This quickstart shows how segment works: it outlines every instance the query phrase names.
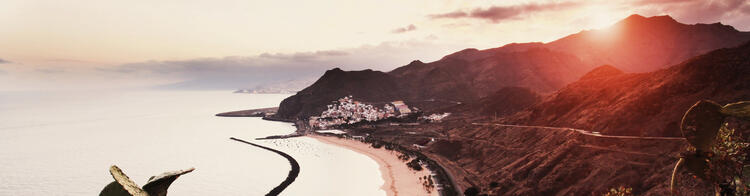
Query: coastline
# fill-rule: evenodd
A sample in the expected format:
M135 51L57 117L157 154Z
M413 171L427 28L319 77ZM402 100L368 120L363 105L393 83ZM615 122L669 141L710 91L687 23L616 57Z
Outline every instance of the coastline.
M316 135L306 135L323 143L334 145L355 151L356 152L365 155L369 157L378 163L381 175L385 182L380 188L385 191L387 196L410 195L439 195L436 189L433 188L429 194L419 179L421 176L429 176L430 172L426 169L420 171L416 171L409 169L405 162L400 160L394 152L382 148L378 149L373 148L368 144L352 140Z
M215 114L215 116L228 117L265 117L270 114L274 114L278 111L278 107L270 107L268 108L259 108L257 109L243 110L226 112Z

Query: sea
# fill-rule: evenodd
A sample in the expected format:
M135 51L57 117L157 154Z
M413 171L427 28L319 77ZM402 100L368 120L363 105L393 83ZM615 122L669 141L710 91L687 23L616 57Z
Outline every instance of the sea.
M368 157L350 150L305 137L276 140L253 140L260 137L292 133L295 129L291 123L266 121L259 118L239 117L217 117L213 115L221 112L277 106L289 94L248 94L219 91L99 90L89 91L0 92L0 195L98 195L102 188L113 180L108 170L111 165L117 165L136 183L141 186L151 177L164 172L194 167L195 171L180 177L169 187L169 195L181 196L200 195L264 195L283 181L291 170L287 160L275 153L228 139L235 137L286 152L297 160L301 167L300 176L280 195L386 195L380 188L384 183L376 162Z

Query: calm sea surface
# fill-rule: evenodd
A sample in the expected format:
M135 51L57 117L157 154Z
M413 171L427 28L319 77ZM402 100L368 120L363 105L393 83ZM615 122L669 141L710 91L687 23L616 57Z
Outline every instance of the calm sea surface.
M280 101L290 95L270 95L236 94L224 91L108 91L80 92L0 92L0 195L98 195L99 191L113 179L107 170L110 165L116 164L138 184L143 185L149 177L167 171L196 167L195 171L179 178L169 189L171 195L263 195L284 180L290 168L286 159L271 152L230 140L229 137L236 137L287 152L301 164L301 175L281 195L386 195L380 188L383 183L376 161L352 151L305 138L265 141L254 141L253 138L294 132L294 127L288 123L264 121L258 118L230 118L214 117L216 113L245 109L277 106Z

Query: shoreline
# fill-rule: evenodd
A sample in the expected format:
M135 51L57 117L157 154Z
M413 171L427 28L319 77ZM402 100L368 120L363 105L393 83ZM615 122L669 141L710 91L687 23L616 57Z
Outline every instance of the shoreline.
M438 191L433 188L428 194L419 178L423 176L429 176L430 172L426 168L421 171L416 171L409 169L405 162L400 160L394 152L382 148L378 149L373 148L368 144L353 140L343 139L335 137L331 137L316 135L306 135L323 143L329 144L345 148L367 156L377 162L380 170L381 176L385 182L380 188L385 191L387 196L410 195L438 195Z
M267 108L263 108L244 110L226 112L215 114L215 116L226 117L266 117L267 115L274 114L278 111L278 107L271 107Z

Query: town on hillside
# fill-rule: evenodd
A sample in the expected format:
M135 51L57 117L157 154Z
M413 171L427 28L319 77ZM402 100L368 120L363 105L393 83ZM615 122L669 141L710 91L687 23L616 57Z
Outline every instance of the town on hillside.
M398 100L386 103L381 108L355 100L351 94L332 102L332 104L327 105L327 109L318 116L312 116L308 119L309 126L315 129L325 129L336 128L344 126L351 126L360 123L373 123L388 120L408 120L413 119L414 121L423 120L430 122L439 121L450 115L450 113L438 114L433 114L426 116L419 116L423 113L419 108L413 107L409 107L404 101Z

